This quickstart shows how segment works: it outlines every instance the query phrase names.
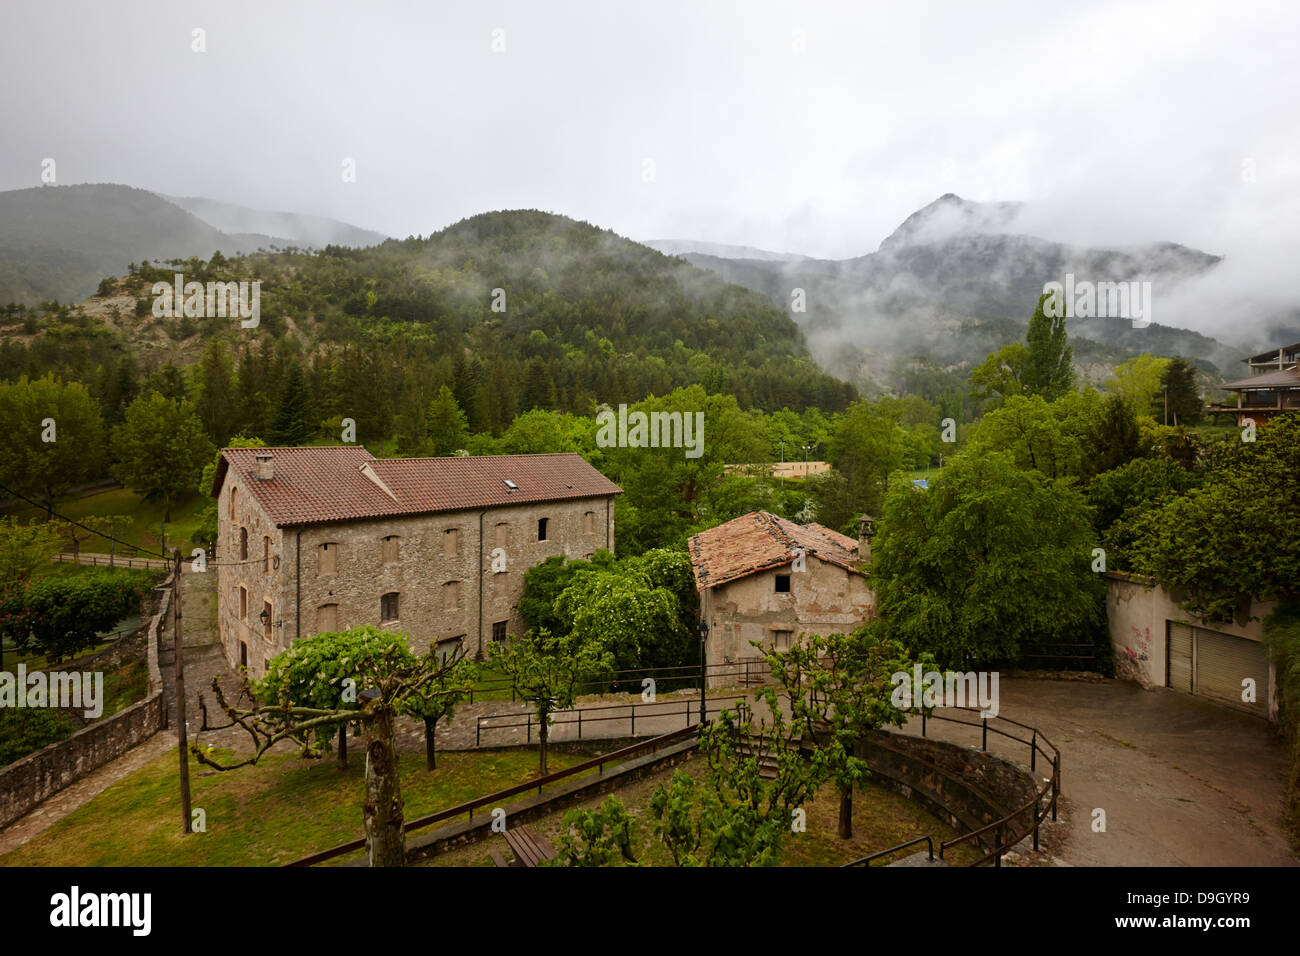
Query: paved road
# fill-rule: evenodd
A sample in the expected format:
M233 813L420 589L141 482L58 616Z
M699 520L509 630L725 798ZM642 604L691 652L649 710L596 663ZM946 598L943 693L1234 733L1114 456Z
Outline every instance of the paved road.
M1300 862L1289 847L1282 826L1285 756L1282 744L1265 721L1168 689L1145 691L1130 682L1108 681L1101 683L1015 679L1003 679L1000 688L1001 714L1037 728L1062 750L1063 816L1051 848L1058 861L1074 865L1232 866L1293 866ZM933 721L928 728L947 739L979 746L979 732ZM1027 764L1028 747L990 735L990 749ZM1093 809L1105 810L1106 832L1092 832ZM920 733L919 721L912 721L907 731Z

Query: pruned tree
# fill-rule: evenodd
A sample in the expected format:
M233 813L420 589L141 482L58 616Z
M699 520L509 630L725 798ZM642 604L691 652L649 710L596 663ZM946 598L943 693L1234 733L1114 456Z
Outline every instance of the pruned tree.
M450 665L434 656L416 656L410 652L404 635L364 626L342 634L367 651L348 657L349 677L356 689L355 707L316 706L284 696L267 705L260 704L246 678L236 701L230 703L215 676L211 687L225 724L211 725L206 702L199 698L203 732L238 727L246 733L254 746L252 755L228 764L206 753L197 734L189 749L200 762L222 772L257 763L268 751L284 741L297 744L303 757L316 759L323 753L315 731L334 728L342 721L359 720L365 734L367 751L363 816L370 866L402 866L405 862L405 830L394 727L396 717ZM321 674L322 693L328 695L336 678ZM278 657L294 653L292 648ZM265 680L258 685L266 691Z
M445 655L441 662L447 666L439 670L437 676L412 696L403 712L423 722L425 733L426 765L429 771L436 769L436 726L442 720L452 717L456 708L469 694L478 678L478 666L466 657L464 648L460 647L453 654ZM437 654L436 648L431 650L431 654Z
M794 816L833 772L825 750L801 748L794 725L786 722L779 708L771 711L770 718L756 723L754 709L742 700L734 710L726 709L701 732L699 748L707 767L702 784L679 769L668 785L660 785L652 795L650 810L656 821L655 832L679 866L776 866L785 836L791 832Z
M854 787L862 787L870 773L866 763L857 756L859 742L868 738L884 725L903 726L910 710L897 707L892 700L892 674L909 673L915 663L901 643L880 636L877 629L868 624L851 634L805 635L786 651L769 650L765 657L779 686L768 686L760 692L771 710L789 709L794 734L809 742L823 752L840 796L838 835L846 840L852 838L852 795ZM923 654L918 660L927 669L933 669L933 658Z
M511 682L516 697L533 705L538 718L540 749L540 773L547 774L547 754L551 716L555 711L572 707L576 699L578 687L594 675L613 668L609 651L595 643L580 644L573 636L556 636L543 629L503 642L490 642L489 655L492 662Z
M597 810L568 810L563 819L564 831L559 838L556 857L542 865L555 866L589 867L613 865L639 865L633 853L636 837L636 821L627 811L623 802L611 795Z

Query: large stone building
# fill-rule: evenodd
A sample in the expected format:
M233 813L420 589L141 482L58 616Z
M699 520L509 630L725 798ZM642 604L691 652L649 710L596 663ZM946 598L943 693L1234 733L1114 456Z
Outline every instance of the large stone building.
M869 558L870 521L865 518L858 541L817 524L801 525L759 510L692 536L689 545L695 579L700 596L701 619L707 625L706 654L709 686L724 686L759 680L767 673L762 652L751 644L756 641L765 648L787 649L804 632L825 635L851 632L874 613L874 598L861 567Z
M211 495L218 499L218 627L228 660L260 677L268 660L303 636L368 624L408 633L415 652L462 645L470 656L481 656L488 642L523 630L517 609L526 570L553 554L582 559L614 546L613 499L621 490L576 454L400 459L377 459L359 446L325 447L227 448L222 451Z

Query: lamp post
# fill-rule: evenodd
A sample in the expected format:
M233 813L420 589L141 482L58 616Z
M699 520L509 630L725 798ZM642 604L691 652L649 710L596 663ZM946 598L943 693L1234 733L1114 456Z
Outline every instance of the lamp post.
M706 711L707 676L706 653L706 644L709 628L707 621L702 616L698 626L698 631L700 638L701 693L700 710L700 726L702 729L707 720Z
M803 477L806 479L808 476L808 453L813 446L810 444L806 444L802 446L805 457L805 469Z
M782 439L780 442L779 440L781 457L780 480L780 487L783 492L784 480L784 445L785 443Z

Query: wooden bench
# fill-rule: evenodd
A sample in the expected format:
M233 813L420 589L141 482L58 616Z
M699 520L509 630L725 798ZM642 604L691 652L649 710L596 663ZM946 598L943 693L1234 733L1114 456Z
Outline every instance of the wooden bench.
M543 861L551 859L556 855L553 845L544 837L526 826L518 826L505 831L504 835L507 843L515 858L514 866L536 867ZM498 867L509 865L496 850L491 850L491 857Z

